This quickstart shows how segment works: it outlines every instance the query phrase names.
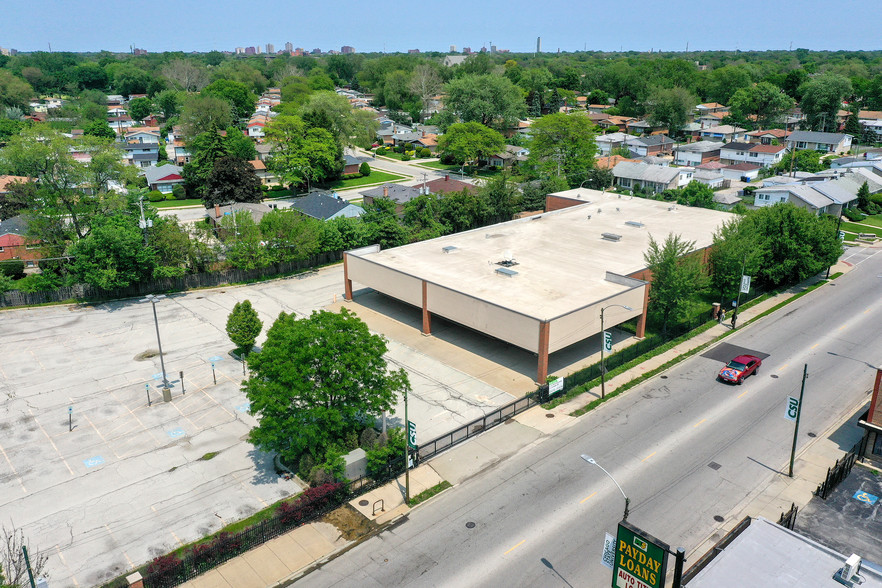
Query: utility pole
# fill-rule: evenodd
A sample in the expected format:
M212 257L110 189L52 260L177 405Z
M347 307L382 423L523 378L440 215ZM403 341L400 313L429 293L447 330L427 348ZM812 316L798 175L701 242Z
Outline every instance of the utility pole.
M406 438L404 455L405 461L405 487L406 491L405 500L405 504L409 505L410 498L409 485L409 462L410 444L409 431L408 408L408 398L407 389L405 386L404 393L405 417L405 438Z
M789 468L788 476L793 478L793 471L799 426L799 422L802 410L805 382L807 378L807 364L804 364L804 370L801 387L794 429L794 433Z
M736 327L737 318L737 314L740 308L740 303L741 285L739 282L739 287L738 292L736 298L736 302L735 307L733 310L732 323L732 327L734 331ZM743 259L741 271L741 280L743 280L744 273L746 264L746 252Z
M837 220L837 223L835 231L836 240L840 240L839 234L841 223L842 215L842 211L840 210ZM825 279L829 279L830 272L832 265L828 267L826 274Z

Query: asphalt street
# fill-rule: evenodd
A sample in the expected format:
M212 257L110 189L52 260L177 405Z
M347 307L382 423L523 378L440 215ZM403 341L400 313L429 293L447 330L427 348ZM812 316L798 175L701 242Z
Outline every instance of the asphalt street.
M794 426L784 418L786 397L799 395L804 363L809 367L797 450L866 403L874 371L869 367L882 353L882 342L878 337L882 304L878 294L882 272L882 257L873 249L850 258L857 265L850 273L725 339L728 344L769 354L758 373L737 387L714 380L722 362L698 354L579 419L576 424L483 471L411 513L407 521L367 541L301 579L297 586L608 586L610 571L600 563L605 532L614 533L625 503L612 481L599 469L580 460L580 454L589 454L608 470L632 500L629 521L665 541L690 551L714 532L720 518L739 508L777 476L786 475Z

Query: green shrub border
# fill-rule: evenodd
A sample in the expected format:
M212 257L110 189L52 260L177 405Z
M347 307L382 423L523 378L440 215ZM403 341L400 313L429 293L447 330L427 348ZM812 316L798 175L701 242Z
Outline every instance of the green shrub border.
M447 489L452 487L452 484L446 480L442 480L441 482L432 487L427 489L413 497L411 499L408 506L413 507L431 498Z

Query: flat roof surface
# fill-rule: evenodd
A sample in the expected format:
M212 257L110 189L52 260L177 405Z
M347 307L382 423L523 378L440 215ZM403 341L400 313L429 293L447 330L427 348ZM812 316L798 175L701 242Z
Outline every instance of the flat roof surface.
M747 586L815 587L842 587L832 576L844 565L849 554L840 554L801 535L760 517L756 519L728 546L720 553L688 584L689 588L743 588ZM870 563L864 561L860 575L864 580L862 588L882 588L882 576L879 569Z
M732 217L732 213L675 205L671 203L576 188L553 195L587 201L581 205L377 252L358 254L361 258L541 320L549 320L591 303L624 292L628 287L605 279L608 272L626 276L645 269L644 253L648 248L650 236L661 243L672 232L695 244L696 250L709 246L714 232L722 223ZM508 268L518 273L510 276L496 272L507 258L517 262ZM603 233L622 236L618 241L603 239Z

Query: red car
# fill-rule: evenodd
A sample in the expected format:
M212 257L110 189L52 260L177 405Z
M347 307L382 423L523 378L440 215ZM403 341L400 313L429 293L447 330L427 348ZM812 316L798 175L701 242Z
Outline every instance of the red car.
M741 384L746 377L756 373L762 362L759 358L751 355L740 355L728 362L719 372L718 378L723 381L737 384Z

